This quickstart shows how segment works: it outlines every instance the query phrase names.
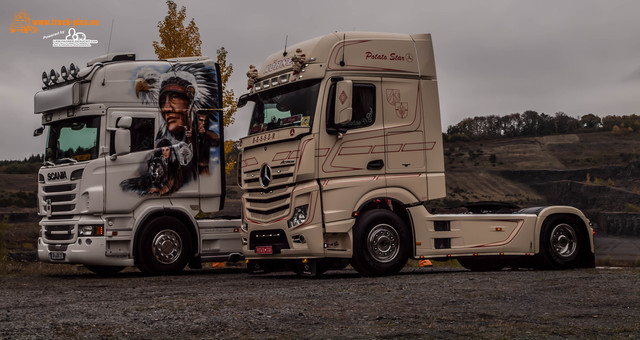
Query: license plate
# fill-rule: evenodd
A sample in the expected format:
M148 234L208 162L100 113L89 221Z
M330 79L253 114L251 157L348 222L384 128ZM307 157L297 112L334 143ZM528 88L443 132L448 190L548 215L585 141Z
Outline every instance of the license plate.
M64 260L65 258L65 253L63 252L50 252L50 256L51 260Z
M273 254L273 250L272 246L256 246L256 250L255 248L256 254Z

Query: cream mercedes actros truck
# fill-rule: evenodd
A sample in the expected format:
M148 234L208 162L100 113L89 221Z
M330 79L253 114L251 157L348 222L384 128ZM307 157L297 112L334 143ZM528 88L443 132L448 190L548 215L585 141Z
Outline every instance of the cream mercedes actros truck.
M210 218L223 208L225 195L221 85L218 65L208 58L200 57L153 61L136 61L134 54L114 54L88 61L87 67L80 69L73 65L58 72L43 73L43 90L35 94L35 113L42 115L43 127L35 131L35 136L47 132L44 166L39 170L38 213L42 216L37 256L43 262L83 264L96 273L115 273L127 266L136 266L145 273L168 273L180 271L187 265L197 267L206 261L231 261L241 259L240 219Z
M508 213L495 213L488 207L477 209L483 213L433 214L428 201L445 197L445 173L437 81L432 43L430 34L395 34L346 32L330 34L306 41L276 52L265 60L259 71L252 66L247 75L249 92L240 98L239 105L253 105L248 136L242 139L240 185L244 191L242 237L243 249L250 273L262 273L284 267L305 275L314 275L347 260L360 274L373 276L394 274L403 268L409 258L456 259L465 267L474 270L489 270L512 266L540 266L547 268L594 267L593 230L588 219L577 209L564 206L535 207Z

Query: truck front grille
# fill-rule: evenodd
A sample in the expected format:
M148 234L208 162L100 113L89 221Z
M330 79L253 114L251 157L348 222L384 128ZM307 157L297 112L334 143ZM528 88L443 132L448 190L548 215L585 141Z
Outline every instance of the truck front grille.
M63 205L52 205L51 210L53 213L62 212L69 212L74 210L75 209L75 205L73 204L67 204Z
M75 190L76 186L76 184L66 184L62 185L55 185L43 186L43 191L47 193L54 193L70 191Z
M60 202L66 202L73 201L75 198L75 194L69 194L67 195L48 195L43 197L45 201L49 200L53 203Z
M50 225L44 227L44 237L46 241L65 241L72 240L74 236L74 225Z
M245 202L247 217L251 220L259 222L269 222L286 217L290 213L291 196L294 185L294 176L295 166L289 164L285 165L276 165L272 167L272 182L265 188L261 185L259 179L260 169L244 172L242 176L245 190L246 191Z
M289 187L283 187L276 190L265 192L261 190L252 191L248 191L245 201L246 212L250 220L261 222L267 222L286 217L289 213L290 209L293 186Z
M39 199L39 212L41 216L47 214L47 206L49 202L51 205L51 214L72 214L76 213L78 194L78 183L68 183L66 184L40 184Z

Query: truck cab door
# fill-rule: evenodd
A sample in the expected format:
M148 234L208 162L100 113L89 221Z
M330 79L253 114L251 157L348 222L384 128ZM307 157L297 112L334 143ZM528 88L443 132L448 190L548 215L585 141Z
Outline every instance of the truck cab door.
M220 209L224 191L223 186L225 185L224 152L224 140L222 119L220 110L199 110L196 112L197 128L195 135L195 143L194 148L195 158L195 162L197 166L197 177L200 201L199 205L202 212L216 212Z
M388 78L383 78L382 85L382 108L384 120L386 149L385 156L385 164L387 176L387 182L389 186L404 188L409 191L420 200L424 201L428 199L427 191L426 160L427 152L435 147L435 141L425 141L425 125L435 123L424 121L421 91L418 79Z
M385 153L384 128L381 109L381 82L379 77L350 77L344 79L352 81L353 85L352 97L352 117L350 122L339 126L334 125L335 101L345 99L346 93L337 93L337 81L327 82L324 91L324 100L322 109L325 117L321 122L319 143L316 154L318 161L319 175L322 185L325 216L325 222L349 218L353 210L353 206L343 203L347 202L354 203L359 199L345 199L346 195L362 197L368 191L386 187L385 176Z
M117 109L109 109L107 113L107 139L109 147L105 156L106 160L105 193L105 210L110 213L121 212L131 212L140 202L149 189L145 189L147 184L143 176L147 169L147 162L154 148L154 137L157 130L159 110L138 108L133 109L119 108ZM130 149L128 153L115 156L116 150L116 129L118 129L118 121L124 117L130 117L132 122L129 129L130 141ZM124 189L122 183L128 179L130 186ZM138 181L132 180L138 178Z

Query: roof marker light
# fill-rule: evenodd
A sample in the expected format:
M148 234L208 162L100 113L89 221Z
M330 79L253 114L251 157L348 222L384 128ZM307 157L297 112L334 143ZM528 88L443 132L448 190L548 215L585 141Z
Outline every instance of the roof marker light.
M69 74L67 71L66 67L64 66L62 66L61 69L60 74L65 81L68 80Z
M79 69L72 63L71 63L69 67L69 74L74 78L76 78L78 74Z
M53 84L57 83L58 79L58 74L52 69L49 76L51 83Z

